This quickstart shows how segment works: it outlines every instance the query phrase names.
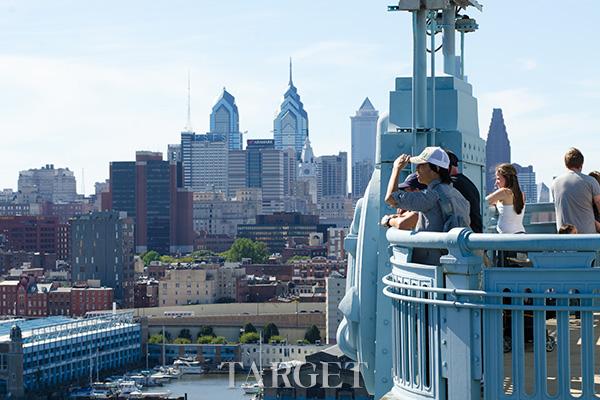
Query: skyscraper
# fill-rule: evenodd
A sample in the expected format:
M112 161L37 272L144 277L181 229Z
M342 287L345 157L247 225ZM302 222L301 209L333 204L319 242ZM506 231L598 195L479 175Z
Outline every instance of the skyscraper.
M537 190L536 179L536 175L531 165L524 167L516 163L513 164L517 172L517 175L522 192L525 194L526 199L526 203L538 203Z
M293 199L297 172L297 164L294 150L290 148L283 150L275 149L275 143L273 139L248 139L245 150L229 151L230 160L229 165L230 197L241 189L260 189L261 193L263 212L268 213L284 211L286 204L291 204L288 200Z
M508 136L501 109L494 109L486 143L486 193L490 193L494 190L495 172L496 166L502 163L511 163L511 152L510 143Z
M228 156L228 189L227 196L230 198L235 197L238 190L243 190L247 188L247 171L246 150L230 150Z
M228 158L229 152L227 142L223 135L210 133L199 135L192 132L181 132L181 155L183 170L183 186L194 191L219 191L227 194L228 186Z
M549 187L542 182L538 184L537 185L537 199L539 203L549 203L550 201L550 192Z
M167 160L170 162L182 162L181 145L182 144L168 144Z
M141 253L151 249L163 254L172 253L184 253L193 250L192 209L192 193L180 187L179 171L181 164L162 160L162 153L148 152L136 152L136 162L110 162L110 188L108 193L103 193L103 199L102 210L125 211L135 222L135 240L136 252Z
M223 92L212 109L210 116L210 133L216 135L222 135L228 143L228 149L233 150L242 150L242 135L239 129L239 115L237 106L235 103L235 98L223 87Z
M375 161L375 152L378 116L378 112L373 106L369 99L366 97L355 116L351 116L351 146L352 168L352 197L357 198L362 197L373 172Z
M290 65L288 89L285 93L284 98L274 122L274 132L275 148L281 150L292 148L296 151L296 159L300 159L301 154L305 139L308 135L308 116L304 108L292 79L292 64L290 59Z
M261 160L262 170L261 177L262 197L262 209L264 213L269 214L284 211L284 153L283 151L275 149L263 149L261 152L262 162Z
M269 149L273 150L275 147L274 140L270 139L252 139L247 141L246 149L247 187L252 188L262 188L263 182L263 151Z
M317 158L317 193L319 202L322 197L333 196L346 196L348 192L347 187L347 152L341 152L337 155L322 156Z
M284 186L284 196L288 198L294 196L294 192L297 175L297 168L298 168L296 152L291 148L283 150L283 164ZM290 209L285 211L291 211Z

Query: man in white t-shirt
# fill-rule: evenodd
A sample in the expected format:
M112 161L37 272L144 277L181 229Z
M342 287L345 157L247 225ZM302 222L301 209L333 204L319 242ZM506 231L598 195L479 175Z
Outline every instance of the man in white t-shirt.
M555 204L557 231L562 226L566 224L574 225L580 234L591 234L600 232L600 223L595 220L594 216L593 205L600 208L600 184L592 177L581 173L584 160L583 154L577 148L570 148L564 156L564 161L568 171L554 180L551 188Z

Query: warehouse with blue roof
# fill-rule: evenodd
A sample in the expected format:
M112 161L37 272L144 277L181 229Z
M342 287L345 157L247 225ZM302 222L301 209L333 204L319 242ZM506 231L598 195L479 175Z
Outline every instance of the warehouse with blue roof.
M14 398L25 398L27 393L54 388L103 371L120 368L137 363L141 358L141 326L133 321L133 314L129 312L97 312L80 319L57 316L29 320L15 319L0 321L0 397L9 394Z

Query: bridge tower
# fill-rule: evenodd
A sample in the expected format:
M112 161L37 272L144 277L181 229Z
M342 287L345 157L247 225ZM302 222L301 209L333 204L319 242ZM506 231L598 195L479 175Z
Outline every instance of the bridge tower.
M388 11L405 11L411 13L413 30L413 76L396 78L394 90L390 92L390 111L380 117L377 140L376 167L363 198L358 201L350 231L344 244L349 255L346 296L339 305L344 317L337 334L338 345L345 354L358 362L368 391L380 399L392 388L392 304L383 294L382 278L390 272L390 252L385 229L377 224L382 216L394 211L384 203L383 198L394 161L399 154L419 154L426 146L440 146L453 151L461 161L458 168L477 185L480 192L484 192L485 142L479 136L477 101L465 74L464 34L475 31L478 27L476 21L463 13L470 8L483 9L476 0L399 0L398 4L388 7ZM436 76L435 55L440 50L443 55L443 76ZM457 31L460 37L460 56L456 54ZM438 34L442 35L441 45L436 42ZM428 76L428 51L430 72ZM411 171L404 171L405 176Z

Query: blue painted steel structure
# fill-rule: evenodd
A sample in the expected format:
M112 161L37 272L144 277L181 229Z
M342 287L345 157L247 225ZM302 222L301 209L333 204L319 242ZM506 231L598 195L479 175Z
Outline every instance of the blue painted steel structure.
M472 86L457 75L454 66L457 61L454 48L456 9L455 1L437 0L402 0L390 10L405 10L413 12L414 60L413 78L396 78L395 90L390 93L390 115L382 115L378 128L375 170L364 196L357 204L351 231L346 240L346 247L350 255L346 296L339 307L345 315L345 320L338 332L338 341L345 354L362 363L362 372L367 387L378 399L390 390L393 384L391 375L393 350L390 332L392 324L392 303L381 298L384 287L382 280L389 270L388 243L383 229L377 225L382 215L393 211L382 201L394 159L401 153L417 154L427 145L438 145L453 150L462 161L461 170L482 189L484 175L485 145L479 134L476 99L472 95ZM428 28L433 32L444 31L442 47L446 76L440 77L427 77L427 49L426 32ZM434 23L437 19L438 11L442 12L442 20Z
M387 398L410 399L479 399L483 388L484 399L597 399L594 384L594 312L600 312L600 269L591 265L599 263L600 235L562 236L541 234L519 235L475 234L466 229L456 229L448 233L415 233L391 229L386 233L391 246L392 273L383 278L385 296L393 301L394 363L394 386ZM483 268L480 250L509 250L527 252L532 266L520 268ZM441 258L439 265L422 265L409 262L412 249L421 247L448 249L449 254ZM580 379L574 379L570 369L580 361Z
M358 201L350 231L344 244L349 256L346 296L339 305L344 317L337 334L338 345L346 355L361 363L361 371L368 390L378 399L458 399L526 399L597 399L594 389L593 312L600 311L600 269L591 266L600 247L600 235L570 237L539 234L556 232L550 223L536 223L528 216L527 235L474 234L469 230L456 229L448 233L417 233L392 229L386 231L376 224L383 215L392 212L383 199L394 159L401 153L417 154L429 144L451 149L462 161L461 169L482 191L484 187L485 143L479 136L476 99L472 95L472 86L464 80L464 34L478 28L474 20L457 15L461 8L480 5L474 0L401 0L390 11L410 11L413 16L413 78L396 78L395 90L391 92L389 116L381 116L377 139L376 168L363 198ZM443 33L444 77L426 77L426 30ZM530 264L523 268L483 267L483 250L526 252ZM441 258L439 265L423 265L410 262L412 249L417 247L447 249L449 254ZM569 365L575 356L580 359L580 382L573 384ZM580 349L573 351L572 321L580 321ZM551 203L528 207L528 214L552 211ZM455 56L455 30L461 35L461 57ZM431 48L435 47L435 35L431 40Z

